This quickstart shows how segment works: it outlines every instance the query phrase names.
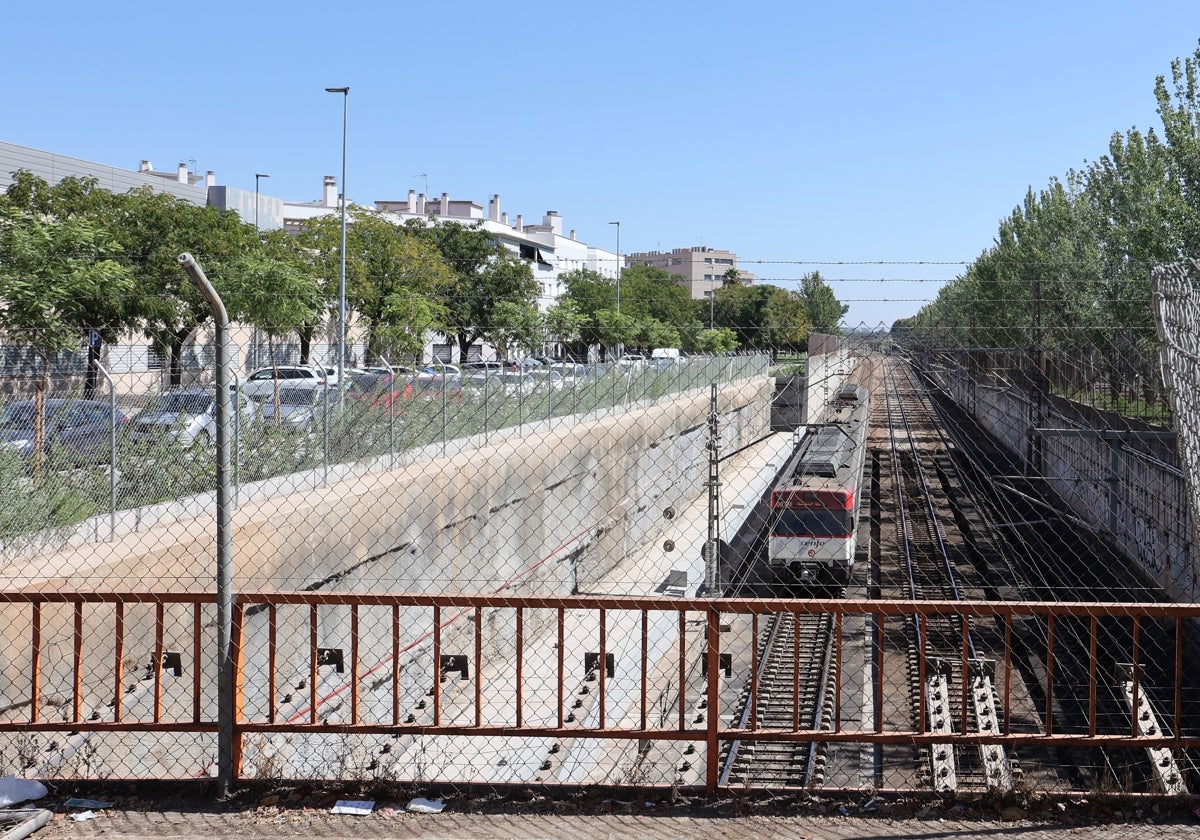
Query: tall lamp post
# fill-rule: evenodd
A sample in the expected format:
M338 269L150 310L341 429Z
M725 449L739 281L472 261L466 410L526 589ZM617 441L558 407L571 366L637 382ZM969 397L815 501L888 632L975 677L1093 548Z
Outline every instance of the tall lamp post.
M616 252L617 256L616 277L616 309L618 314L620 314L621 305L620 304L620 283L622 266L620 242L620 221L612 221L608 224L616 226Z
M342 87L326 87L325 92L343 94L343 122L342 171L339 194L341 221L340 266L338 301L338 342L337 365L337 385L339 397L338 403L341 407L344 380L346 323L346 164L348 101L349 86Z
M270 174L255 173L255 221L256 233L259 232L259 206L260 184L261 179L270 177Z

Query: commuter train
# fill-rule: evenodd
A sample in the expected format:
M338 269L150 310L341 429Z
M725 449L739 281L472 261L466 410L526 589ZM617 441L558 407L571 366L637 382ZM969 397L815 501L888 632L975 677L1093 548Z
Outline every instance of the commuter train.
M861 487L868 429L869 393L863 385L849 384L840 389L831 404L825 419L805 436L770 494L769 564L781 581L809 586L839 586L848 583L854 563L858 522L861 505Z

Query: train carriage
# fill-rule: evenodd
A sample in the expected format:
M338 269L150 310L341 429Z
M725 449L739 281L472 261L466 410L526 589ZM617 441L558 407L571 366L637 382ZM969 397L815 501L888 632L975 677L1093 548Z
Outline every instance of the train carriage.
M805 437L770 496L771 528L769 543L769 565L781 576L788 576L796 583L846 585L853 569L868 425L869 394L862 385L847 385L838 392L824 421Z

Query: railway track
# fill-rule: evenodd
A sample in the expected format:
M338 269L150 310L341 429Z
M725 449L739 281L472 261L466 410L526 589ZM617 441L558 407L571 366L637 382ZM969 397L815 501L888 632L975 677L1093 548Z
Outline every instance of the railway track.
M831 700L829 693L833 663L833 621L830 615L780 613L770 616L760 636L753 676L743 689L739 728L801 731L828 728ZM738 741L731 742L723 758L719 785L750 784L771 786L810 787L821 784L822 745L771 741Z
M928 400L947 448L957 454L950 466L975 512L974 521L983 521L1000 546L989 556L983 589L989 597L1064 601L1159 600L1162 594L1144 585L1102 538L1062 511L1066 507L1056 498L1046 498L1037 477L1023 475L1024 469L947 400ZM1094 622L1067 619L1054 622L1028 621L1014 635L1014 645L1025 661L1014 663L1038 702L1042 721L1052 715L1054 732L1127 735L1134 719L1141 731L1171 732L1169 703L1155 697L1153 676L1143 675L1135 695L1130 672L1116 652L1134 650L1130 627L1116 620ZM1024 761L1044 759L1051 774L1067 776L1073 787L1084 789L1113 788L1181 794L1187 792L1185 773L1170 750L1146 749L1140 761L1137 750L1087 749L1077 748L1055 751L1043 757L1028 749ZM1142 650L1171 651L1177 642L1160 628L1143 629ZM1052 667L1046 668L1045 650L1052 642L1055 650ZM935 382L922 382L923 392L937 394ZM1095 682L1094 697L1083 688Z
M937 434L932 411L907 368L890 361L884 372L885 386L882 410L886 418L903 598L965 601L964 592L934 499L939 495L926 467L937 450L931 445ZM999 734L1002 724L996 698L993 666L978 643L969 623L956 616L928 615L908 623L908 674L913 722L920 732ZM937 792L948 793L966 789L1013 790L1014 772L1004 747L982 744L977 750L959 749L948 743L935 744L922 754L921 765L927 769L929 782Z

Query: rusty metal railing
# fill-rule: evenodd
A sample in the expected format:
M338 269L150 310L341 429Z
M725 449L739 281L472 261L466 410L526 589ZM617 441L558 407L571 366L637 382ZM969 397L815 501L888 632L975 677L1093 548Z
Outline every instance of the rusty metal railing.
M1044 745L1172 750L1200 748L1200 693L1184 655L1200 606L1172 604L739 599L589 596L370 594L307 592L243 592L235 598L233 638L236 653L235 768L244 774L247 736L407 735L658 741L699 745L697 784L716 790L721 751L732 739L808 743ZM0 718L0 734L18 732L216 732L222 713L216 698L215 599L212 594L0 592L11 639L4 692L11 701ZM1004 722L985 734L960 721L951 731L933 731L925 717L888 721L879 712L853 725L842 719L842 673L849 658L844 631L852 619L869 628L863 661L876 701L895 688L884 662L885 629L937 614L991 624L997 700ZM740 709L722 708L722 689L730 680L752 682L756 645L741 645L743 661L729 662L736 634L754 634L763 614L832 614L835 658L832 720L821 730L803 728L797 713L789 726L727 723ZM1022 727L1012 726L1019 658L1035 659L1045 681ZM1131 700L1124 722L1097 717L1097 704L1118 691ZM974 662L964 637L962 656L950 669L964 691ZM1089 664L1069 685L1055 658L1066 655ZM1085 722L1059 721L1057 708L1067 693ZM1139 713L1152 693L1161 729L1139 724ZM1108 659L1122 662L1121 675L1106 674L1097 664L1106 648ZM584 681L589 685L587 714L573 714ZM1040 641L1017 650L1014 635L1031 635ZM917 650L917 670L926 673L925 651ZM50 637L57 655L48 658Z

